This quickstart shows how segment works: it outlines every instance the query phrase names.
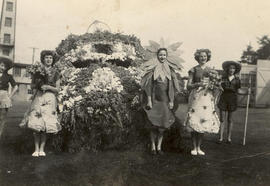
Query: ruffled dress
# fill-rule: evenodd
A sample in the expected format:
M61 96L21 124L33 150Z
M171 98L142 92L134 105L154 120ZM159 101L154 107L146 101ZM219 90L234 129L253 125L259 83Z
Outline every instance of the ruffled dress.
M185 122L186 127L189 132L208 133L217 133L219 132L220 122L218 116L216 112L215 101L215 95L213 91L206 89L197 88L192 90L189 96L189 104L187 116ZM199 65L197 66L192 68L189 72L193 77L193 83L196 83L202 81L203 77L203 70Z
M52 69L50 71L46 72L46 74L43 78L39 78L42 76L37 76L32 79L32 86L37 90L35 94L29 110L27 111L23 120L20 125L21 127L24 126L37 132L53 133L54 134L60 131L61 130L61 126L58 120L57 111L57 99L55 93L54 93L50 91L44 91L46 92L41 91L41 86L44 85L48 85L56 87L56 81L59 80L59 74L56 70Z

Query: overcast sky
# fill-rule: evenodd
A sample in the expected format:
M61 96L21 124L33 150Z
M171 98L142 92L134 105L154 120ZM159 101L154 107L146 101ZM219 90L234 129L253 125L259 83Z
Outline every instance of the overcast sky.
M270 0L159 0L17 0L16 54L16 61L23 63L31 63L32 55L32 51L29 47L35 47L39 48L36 55L38 61L40 49L55 49L62 39L66 38L70 33L79 34L85 33L88 27L94 20L98 20L106 22L111 28L113 32L119 31L128 34L134 34L139 37L144 45L150 40L159 41L161 37L168 39L172 42L180 41L184 43L181 47L184 52L183 57L186 62L185 66L188 68L196 64L193 58L194 51L198 48L209 48L212 52L212 58L211 63L219 68L224 60L239 60L242 52L250 42L257 49L257 37L264 35L270 35Z

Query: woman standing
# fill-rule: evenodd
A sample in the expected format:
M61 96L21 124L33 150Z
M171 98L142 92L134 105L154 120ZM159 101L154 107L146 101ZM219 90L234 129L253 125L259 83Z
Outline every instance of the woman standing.
M219 125L220 125L218 117L215 111L215 99L213 91L208 88L209 84L209 78L205 74L210 70L205 64L211 59L211 51L208 49L200 49L195 52L195 59L199 64L191 69L189 72L189 77L187 87L191 92L189 98L189 107L185 123L189 132L191 132L191 136L193 145L193 150L191 150L191 155L206 155L201 149L202 140L205 132L210 133L218 133L219 129Z
M237 107L237 92L240 87L241 87L241 83L240 79L235 75L240 72L241 68L241 64L237 62L233 61L227 61L222 64L223 69L225 73L224 77L222 79L222 84L221 84L224 91L223 92L220 97L219 104L218 102L218 107L220 110L220 119L221 125L219 142L220 144L223 140L223 136L225 124L224 122L226 119L228 124L227 133L227 143L231 144L231 136L233 124L232 120L233 112L236 111ZM227 116L226 118L226 114L227 112Z
M12 61L9 59L5 57L0 57L0 139L1 139L2 134L5 123L5 119L9 108L12 106L11 101L11 99L16 92L18 88L18 87L16 84L16 83L11 75L7 73L8 71L12 66ZM9 84L11 84L12 88L10 95L8 91L9 88Z
M34 131L34 138L35 150L32 156L36 157L39 156L46 156L44 150L46 142L46 134L50 133L54 134L62 130L57 117L57 103L56 94L58 93L60 85L60 75L56 69L53 67L56 62L56 56L55 52L47 50L41 51L41 62L42 64L41 71L34 74L32 78L32 88L34 93L34 97L29 111L26 115L20 126L26 126Z
M146 72L142 79L142 89L146 96L144 109L147 115L148 119L152 125L150 133L151 143L151 154L163 154L161 147L163 138L163 134L164 130L169 128L174 122L175 118L172 112L174 105L175 94L177 90L179 93L179 86L177 78L174 70L179 70L180 64L173 63L167 60L168 54L168 50L165 48L159 48L156 54L156 58L147 62L143 68Z

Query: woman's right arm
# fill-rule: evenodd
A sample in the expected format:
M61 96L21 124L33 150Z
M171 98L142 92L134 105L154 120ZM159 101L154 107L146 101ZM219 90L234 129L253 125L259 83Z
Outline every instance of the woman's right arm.
M189 72L189 76L187 84L187 89L190 90L197 88L204 85L203 84L202 82L197 83L199 82L195 83L193 83L193 73Z

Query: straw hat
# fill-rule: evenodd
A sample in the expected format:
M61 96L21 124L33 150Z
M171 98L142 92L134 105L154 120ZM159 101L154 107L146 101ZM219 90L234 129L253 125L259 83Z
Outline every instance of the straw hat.
M0 63L4 63L6 67L6 70L8 70L13 67L13 63L12 60L6 57L2 56L0 56Z
M226 70L228 69L230 65L234 65L236 69L235 74L240 72L241 68L241 63L234 61L225 61L224 63L223 61L222 67L224 71L228 71Z

